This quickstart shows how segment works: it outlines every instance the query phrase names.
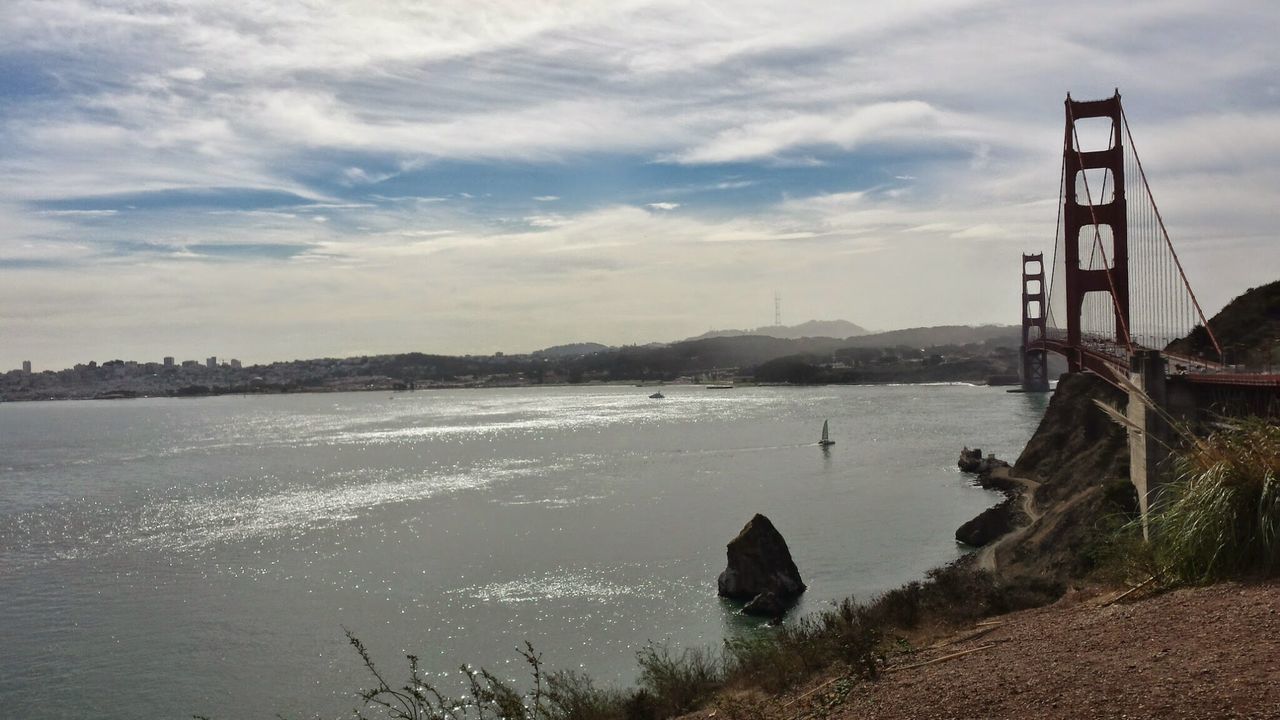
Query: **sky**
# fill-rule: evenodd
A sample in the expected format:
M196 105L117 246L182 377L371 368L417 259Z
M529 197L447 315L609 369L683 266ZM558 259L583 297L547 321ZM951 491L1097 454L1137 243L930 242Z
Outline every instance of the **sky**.
M939 324L1018 323L1020 252L1053 251L1065 98L1101 99L1119 88L1157 203L1207 313L1280 273L1275 224L1280 196L1280 4L1259 1L1047 2L1032 0L774 1L556 0L5 0L0 5L0 370L31 360L39 370L92 360L233 357L249 362L415 351L446 354L524 352L565 342L642 343L773 323L775 291L781 296L783 323L842 318L875 330Z

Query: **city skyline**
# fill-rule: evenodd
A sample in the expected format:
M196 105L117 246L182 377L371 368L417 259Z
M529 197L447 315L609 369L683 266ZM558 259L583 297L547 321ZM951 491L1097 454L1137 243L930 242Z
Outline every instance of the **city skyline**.
M1065 94L1096 99L1120 88L1156 198L1207 314L1250 287L1274 280L1280 257L1272 226L1280 187L1280 55L1271 36L1280 8L1243 2L1076 3L1016 2L794 3L472 3L328 5L18 0L0 31L0 142L0 367L66 368L89 359L196 357L214 347L250 362L418 351L453 355L522 352L580 340L619 344L677 340L714 328L766 326L781 292L790 319L846 319L875 330L946 324L1016 323L1020 252L1052 252Z

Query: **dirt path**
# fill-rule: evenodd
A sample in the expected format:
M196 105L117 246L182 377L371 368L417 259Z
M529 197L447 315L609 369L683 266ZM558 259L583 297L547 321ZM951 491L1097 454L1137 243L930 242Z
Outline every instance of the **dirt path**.
M1087 720L1099 718L1161 719L1224 718L1274 719L1280 716L1280 583L1228 584L1173 592L1138 601L1104 605L1115 593L1084 600L1066 600L1053 606L1002 616L989 632L973 638L962 633L956 642L899 658L879 680L867 682L840 677L818 681L787 698L773 698L751 709L750 717L776 720L951 720L1021 718ZM921 666L911 666L968 650L974 652ZM717 712L718 720L748 716L738 712ZM802 698L802 691L819 689Z
M996 556L997 548L1013 542L1025 535L1042 514L1035 502L1035 494L1040 485L1037 481L1011 475L1009 467L1001 467L992 471L992 475L1002 477L1020 485L1019 500L1021 509L1029 519L1027 524L1010 532L979 550L974 559L975 567L993 572L998 570Z

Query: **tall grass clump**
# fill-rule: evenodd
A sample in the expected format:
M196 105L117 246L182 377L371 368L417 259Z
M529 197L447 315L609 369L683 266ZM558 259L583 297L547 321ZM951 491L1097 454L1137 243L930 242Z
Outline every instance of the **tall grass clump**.
M1205 437L1197 436L1189 424L1172 416L1123 373L1115 371L1115 380L1128 391L1130 402L1140 402L1162 420L1172 432L1173 444L1162 443L1171 455L1175 478L1154 492L1146 520L1150 543L1146 550L1161 581L1166 584L1200 584L1248 574L1276 574L1280 566L1280 427L1264 418L1220 419L1219 428ZM1095 401L1111 418L1131 432L1146 432L1117 408Z
M1235 423L1196 441L1175 457L1176 478L1159 490L1148 519L1153 555L1167 582L1198 584L1253 573L1274 574L1280 571L1280 427L1255 417Z

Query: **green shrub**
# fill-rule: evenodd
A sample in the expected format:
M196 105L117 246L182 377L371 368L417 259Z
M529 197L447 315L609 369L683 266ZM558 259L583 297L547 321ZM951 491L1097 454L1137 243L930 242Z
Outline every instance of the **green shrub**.
M1280 570L1280 427L1257 418L1243 421L1196 441L1176 458L1177 478L1160 489L1148 518L1153 556L1166 581L1177 583L1201 583L1252 573L1274 574Z

